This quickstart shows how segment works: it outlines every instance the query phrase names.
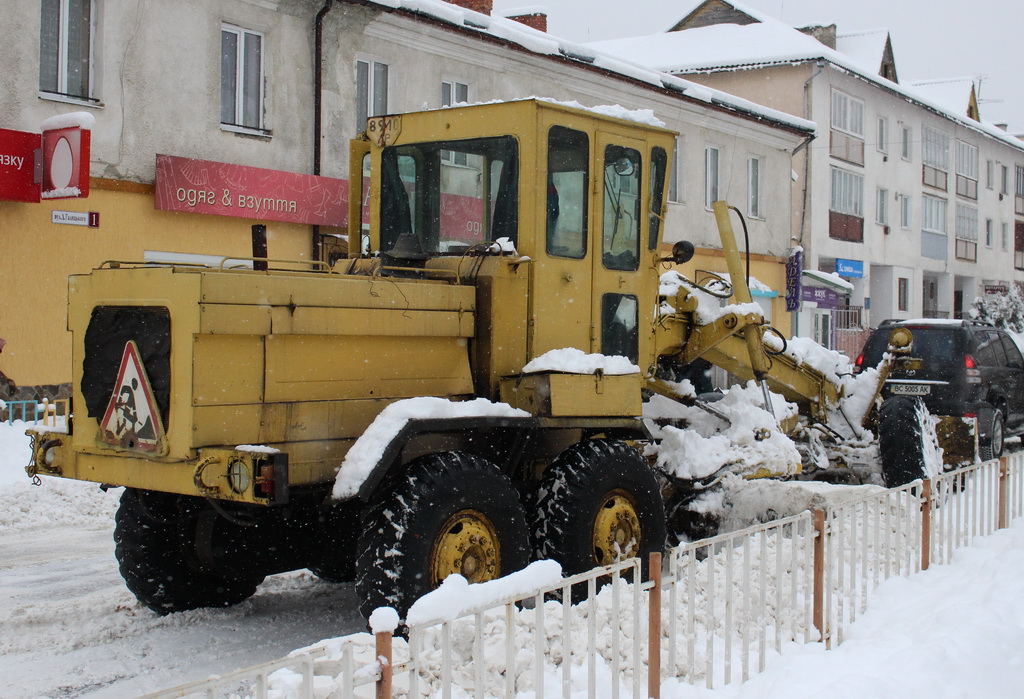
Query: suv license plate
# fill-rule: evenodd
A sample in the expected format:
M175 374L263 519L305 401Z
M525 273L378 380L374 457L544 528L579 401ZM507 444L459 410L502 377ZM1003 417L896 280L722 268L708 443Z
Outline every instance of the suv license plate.
M898 395L921 396L930 394L930 386L925 384L891 384L890 387L892 393Z

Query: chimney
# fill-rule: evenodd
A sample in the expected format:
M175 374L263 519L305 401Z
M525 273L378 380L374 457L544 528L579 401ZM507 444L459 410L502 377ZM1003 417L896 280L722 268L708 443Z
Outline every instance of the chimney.
M799 28L797 30L816 39L830 49L835 50L837 45L836 40L837 28L835 24L826 26L820 25L815 25Z
M518 22L542 32L547 32L547 13L537 11L524 14L506 15L507 18Z
M485 15L491 15L493 3L493 0L446 0L450 3Z

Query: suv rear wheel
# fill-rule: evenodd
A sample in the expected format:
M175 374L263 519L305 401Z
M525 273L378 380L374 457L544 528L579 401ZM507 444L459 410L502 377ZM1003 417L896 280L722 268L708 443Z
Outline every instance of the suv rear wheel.
M986 461L998 458L1002 455L1004 447L1005 426L1003 412L998 408L993 411L991 423L988 431L989 435L985 440L982 440L979 446L980 456L983 461Z

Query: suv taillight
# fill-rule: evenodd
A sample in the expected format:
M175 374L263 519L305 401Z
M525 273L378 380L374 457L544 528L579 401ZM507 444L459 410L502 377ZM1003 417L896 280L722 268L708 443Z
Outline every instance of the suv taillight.
M966 382L970 384L981 384L981 379L980 372L972 355L966 353L964 363L966 371Z
M863 369L864 358L864 354L863 352L859 354L854 363L854 373L860 373Z

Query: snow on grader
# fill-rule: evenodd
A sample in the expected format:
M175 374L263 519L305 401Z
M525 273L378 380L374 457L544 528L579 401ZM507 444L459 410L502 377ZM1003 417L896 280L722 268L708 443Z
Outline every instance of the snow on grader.
M695 526L692 503L728 476L789 478L814 471L858 479L873 445L878 389L890 363L908 351L910 337L896 337L886 363L853 379L833 353L780 339L752 302L725 203L714 205L731 274L705 282L682 275L693 247L678 243L667 258L661 250L666 180L675 134L623 110L588 110L534 99L372 118L364 135L351 143L350 192L370 192L367 221L356 196L349 206L349 257L333 265L260 263L249 269L112 262L70 279L68 321L73 340L74 413L65 432L34 430L30 472L123 487L114 533L119 571L140 602L159 614L244 601L268 574L304 568L329 581L355 581L364 614L385 604L401 611L454 572L475 583L507 574L538 558L553 558L570 574L655 551ZM680 378L703 361L752 382L714 402ZM882 428L882 454L897 454L886 478L912 480L927 461L924 449ZM913 432L918 419L902 408L889 423Z

